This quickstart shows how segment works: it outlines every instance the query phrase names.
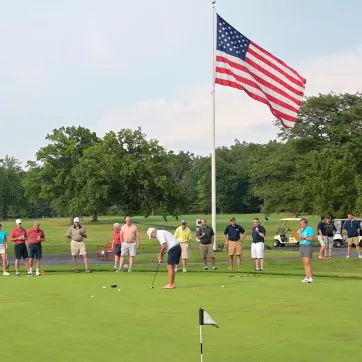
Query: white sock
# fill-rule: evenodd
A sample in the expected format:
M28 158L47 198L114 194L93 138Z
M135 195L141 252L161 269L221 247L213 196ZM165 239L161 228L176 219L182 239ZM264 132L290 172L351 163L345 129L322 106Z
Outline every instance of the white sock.
M39 273L39 269L37 267L36 272L37 273Z
M29 273L32 273L32 268L29 268Z

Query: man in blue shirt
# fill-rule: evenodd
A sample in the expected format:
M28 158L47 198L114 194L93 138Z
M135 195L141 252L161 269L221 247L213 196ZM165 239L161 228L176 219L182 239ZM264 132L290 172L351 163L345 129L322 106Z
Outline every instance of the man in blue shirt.
M360 253L359 238L358 237L360 233L360 229L361 227L360 222L354 219L352 213L348 214L348 220L344 223L343 228L344 233L347 234L348 249L346 258L350 258L350 254L352 250L352 245L354 244L356 248L359 258L362 258L361 254Z
M252 238L251 253L251 257L255 260L256 266L255 270L259 271L263 271L264 269L264 246L265 246L264 242L266 231L264 227L260 224L260 222L259 218L254 218L253 221Z
M301 281L304 283L313 283L311 262L313 251L313 243L315 235L313 228L309 224L307 220L303 218L300 222L301 227L298 232L300 236L300 242L299 240L300 250L300 255L302 259L304 266L305 273L306 277Z
M8 247L8 237L7 232L2 229L2 225L0 222L0 253L2 261L3 267L3 274L4 276L8 276L11 274L7 272L7 256L6 252Z
M224 232L224 236L226 245L228 249L229 257L229 269L232 270L233 268L233 258L235 254L237 258L237 266L239 271L240 269L242 251L242 247L241 243L245 240L246 234L244 228L237 224L236 225L236 220L233 216L230 220L230 225L227 226ZM242 238L240 237L242 233Z

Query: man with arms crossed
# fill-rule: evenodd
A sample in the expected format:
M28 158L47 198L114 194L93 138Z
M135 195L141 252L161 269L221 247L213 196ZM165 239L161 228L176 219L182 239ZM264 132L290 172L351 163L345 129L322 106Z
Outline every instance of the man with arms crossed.
M176 289L175 280L175 266L179 261L182 253L180 244L178 240L169 232L164 230L158 230L154 228L148 228L147 233L149 239L153 238L157 238L161 245L161 250L159 254L159 258L158 260L160 264L166 251L168 254L168 274L169 282L163 289Z
M40 229L40 223L36 221L33 228L32 229L28 231L29 243L30 258L29 259L29 271L32 275L32 269L34 256L37 259L36 264L36 275L39 276L41 275L40 270L40 261L42 257L42 243L45 239L45 235L43 231L43 230Z
M213 248L215 234L212 228L207 225L207 223L206 219L201 219L201 226L197 232L196 236L200 241L200 249L201 257L203 261L205 271L206 270L208 270L207 261L207 257L210 257L213 268L213 271L217 269L215 260L215 256Z
M84 240L87 236L85 228L81 225L78 217L75 217L73 226L68 229L65 235L67 238L71 240L71 244L70 244L73 261L75 268L75 273L79 273L78 265L77 260L79 254L82 254L84 260L85 268L85 273L91 273L91 271L88 267L88 257L85 245Z
M358 238L360 231L360 223L356 220L354 218L352 214L350 214L352 213L348 214L348 220L344 223L343 227L343 231L347 234L348 248L347 254L346 258L350 258L350 256L352 249L352 245L354 244L356 248L359 258L362 258L361 254L360 253L359 238Z
M237 258L237 266L239 271L240 269L242 251L242 247L241 242L245 240L246 232L241 226L236 224L236 220L233 216L230 220L231 224L227 226L224 232L225 243L227 247L229 256L229 270L233 270L233 258L235 254ZM242 240L240 235L243 234Z
M121 228L121 232L122 244L121 249L120 266L117 271L119 272L123 270L124 260L125 256L129 255L129 265L128 272L131 272L134 263L134 259L136 255L136 248L139 249L140 247L140 237L138 229L136 225L132 221L130 216L125 217L125 224Z
M17 218L16 223L16 228L10 233L10 238L15 244L14 248L15 252L15 264L16 276L20 276L19 269L20 259L23 258L25 262L25 264L27 271L27 276L33 276L29 271L28 252L27 248L28 244L27 240L28 238L26 230L22 226L22 220Z
M113 251L114 249L115 263L114 268L116 269L118 265L120 259L121 253L121 248L122 240L120 228L120 224L118 223L116 223L113 225L114 229L113 239L112 246Z
M191 230L187 227L187 223L186 220L182 220L181 225L176 230L174 234L174 235L179 242L181 247L182 252L181 256L183 268L183 272L187 272L187 260L189 257L189 245L191 241ZM175 265L175 272L179 271L178 270L178 265L179 264Z
M259 271L263 271L264 269L264 246L265 246L264 242L266 231L264 227L260 223L260 222L259 218L254 218L253 221L252 237L251 254L252 258L255 259L256 266L255 270Z
M0 253L2 261L3 269L3 276L8 276L11 274L7 272L7 260L8 236L6 231L2 230L2 225L0 222Z

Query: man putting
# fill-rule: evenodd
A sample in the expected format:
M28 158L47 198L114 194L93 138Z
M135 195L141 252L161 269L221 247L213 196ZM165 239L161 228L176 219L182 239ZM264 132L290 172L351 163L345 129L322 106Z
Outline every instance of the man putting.
M30 254L29 263L29 273L33 274L32 273L33 259L36 258L36 276L40 276L41 275L40 270L40 261L42 257L42 243L45 239L45 235L43 231L43 230L40 229L40 222L36 221L33 228L32 229L28 231L29 243L29 250Z
M179 262L182 252L181 247L179 242L170 232L163 230L158 230L154 228L148 228L147 233L149 239L153 238L157 238L161 245L161 250L159 254L159 262L160 264L166 251L168 254L168 274L169 282L163 289L176 289L175 282L175 267Z

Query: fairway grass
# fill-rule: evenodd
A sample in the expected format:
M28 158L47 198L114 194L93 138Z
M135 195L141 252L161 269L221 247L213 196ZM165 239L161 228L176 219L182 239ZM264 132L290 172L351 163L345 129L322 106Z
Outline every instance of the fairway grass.
M316 279L316 284L301 284L301 276L285 276L265 275L230 279L228 273L211 271L196 273L177 273L177 290L162 290L161 286L166 284L166 273L162 272L157 276L154 289L149 289L153 276L152 272L75 274L70 272L48 273L41 277L1 278L0 304L2 315L2 346L0 350L0 360L13 362L84 361L145 361L150 362L173 361L199 361L199 339L198 310L201 306L217 321L220 330L210 326L204 327L204 362L266 361L271 362L339 361L347 357L350 362L361 361L360 322L362 315L360 304L360 280L330 277ZM122 290L110 288L110 284L117 284Z

